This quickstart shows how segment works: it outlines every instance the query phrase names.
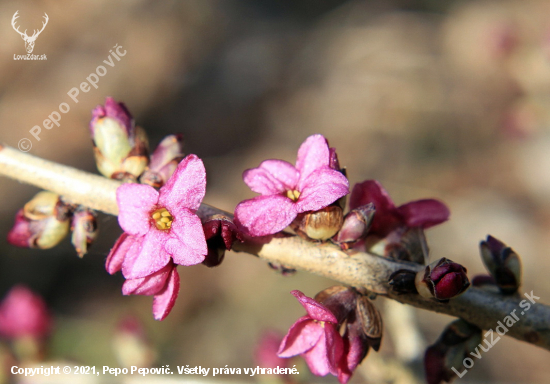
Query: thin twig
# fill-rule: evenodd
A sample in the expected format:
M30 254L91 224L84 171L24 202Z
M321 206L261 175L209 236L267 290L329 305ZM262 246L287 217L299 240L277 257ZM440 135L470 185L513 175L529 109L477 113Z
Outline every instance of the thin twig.
M366 253L358 252L351 255L342 251L336 245L311 243L295 236L275 238L265 244L249 242L235 244L234 250L255 255L267 261L330 278L341 283L357 287L363 287L370 291L419 308L462 318L485 330L497 328L498 323L515 310L520 320L509 328L508 335L546 349L550 351L550 307L538 302L522 315L519 303L527 298L520 296L504 296L472 287L464 294L445 304L426 299L416 294L398 295L392 292L387 280L394 271L405 268L417 271L422 267L417 264L396 261ZM62 195L66 200L114 215L118 213L115 195L119 182L108 179L35 157L0 145L0 174ZM202 203L198 214L227 213Z

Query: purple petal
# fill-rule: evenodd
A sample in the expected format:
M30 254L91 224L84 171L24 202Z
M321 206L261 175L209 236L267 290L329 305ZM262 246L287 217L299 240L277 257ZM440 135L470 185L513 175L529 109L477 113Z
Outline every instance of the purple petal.
M296 321L291 327L281 343L278 354L279 357L287 358L301 354L307 351L316 345L321 337L324 333L324 330L320 324L314 321L307 316L304 316Z
M134 242L123 262L122 269L123 274L126 279L132 279L145 277L158 271L168 264L170 260L170 255L165 251L163 246L169 238L168 232L155 229L151 229L144 237L142 243Z
M315 170L307 179L300 181L299 189L301 194L296 204L298 212L313 211L321 209L329 205L341 197L349 194L349 183L346 177L341 173L329 168Z
M118 222L124 231L131 235L145 235L148 231L150 227L150 213L157 203L159 198L159 194L155 189L148 185L132 184L124 184L117 188L117 202L119 210Z
M352 191L350 199L350 209L355 209L366 204L373 203L375 207L376 212L373 219L369 233L384 237L396 228L405 224L404 219L395 206L389 195L379 182L375 180L369 180L356 184Z
M328 144L326 139L321 134L317 134L308 137L301 145L298 151L296 167L300 173L300 180L304 180L313 172L320 168L329 167L330 163L330 157Z
M178 295L180 286L180 280L179 275L176 268L173 268L169 278L166 286L164 290L158 294L154 296L153 301L153 314L155 319L160 321L166 318L170 312L174 305Z
M444 203L434 199L424 199L407 203L397 208L398 211L402 214L406 221L407 226L412 227L421 227L425 229L439 224L448 220L450 215L450 211Z
M135 241L139 241L133 237L123 233L116 241L107 258L105 267L108 273L112 275L120 270L122 266L123 261L131 246Z
M244 201L238 204L235 210L235 218L249 231L252 236L261 236L273 234L281 231L285 228L295 219L297 214L294 202L285 196L276 195L270 196L258 196L252 199Z
M350 198L350 209L354 209L372 202L375 206L376 211L376 215L384 214L388 211L394 210L395 206L389 195L379 182L375 180L368 180L356 184L353 189Z
M202 224L198 216L193 213L188 209L184 207L178 207L176 211L172 212L174 219L172 224L170 237L167 241L163 248L172 256L174 263L187 266L198 264L203 261L208 251Z
M122 289L123 295L156 295L164 289L174 267L173 263L169 263L162 269L146 277L134 279L129 279L124 282Z
M248 169L243 174L243 181L255 192L264 195L268 195L284 193L285 191L295 189L300 175L299 173L293 165L283 160L267 160L262 162L258 168Z
M206 174L203 162L195 155L189 155L181 161L173 175L160 190L159 205L167 208L172 213L178 206L182 206L194 210L198 209L205 194L206 182Z
M329 323L325 323L325 337L327 345L326 347L327 351L327 356L329 363L330 369L330 373L336 376L338 373L338 365L343 358L344 348L344 343L342 338L338 331L337 325Z
M334 314L324 306L310 297L308 297L298 290L294 290L290 293L295 296L303 307L305 308L308 314L313 320L329 322L338 323L338 321Z

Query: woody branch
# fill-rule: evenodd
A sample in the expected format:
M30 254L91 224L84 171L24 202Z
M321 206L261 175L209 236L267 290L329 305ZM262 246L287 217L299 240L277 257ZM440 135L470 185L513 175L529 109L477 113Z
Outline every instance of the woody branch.
M364 289L415 307L459 317L485 330L494 329L498 322L520 307L519 303L526 298L522 296L504 296L472 287L462 295L453 299L448 303L442 303L426 299L417 294L397 295L392 291L388 281L391 274L400 269L420 270L422 266L412 263L397 261L361 252L350 254L344 252L332 244L319 244L308 242L296 236L273 238L269 243L261 245L247 242L234 244L234 251L249 253L270 262L282 264L287 267L320 275L348 285ZM11 178L61 195L69 202L82 205L113 215L117 215L116 190L121 182L95 175L26 154L12 148L0 145L0 174ZM550 350L550 306L536 302L510 329L507 334L519 340ZM215 213L228 213L203 203L198 212L198 216Z

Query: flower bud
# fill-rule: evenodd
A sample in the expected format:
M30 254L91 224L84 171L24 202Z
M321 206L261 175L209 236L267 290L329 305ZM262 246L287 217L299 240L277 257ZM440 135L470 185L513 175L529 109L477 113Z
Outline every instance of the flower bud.
M275 330L268 330L261 333L261 334L254 351L254 357L255 365L259 366L262 368L269 368L274 369L278 367L283 368L290 368L291 364L289 358L282 358L277 355L278 350L284 336ZM271 381L266 380L266 383Z
M457 369L462 366L464 358L470 356L470 352L480 352L476 348L481 342L481 329L461 319L458 319L450 324L443 332L435 344L429 347L426 351L424 362L427 384L438 384L444 381L449 383L456 375L455 371L451 368Z
M341 207L336 205L332 205L317 211L300 214L291 225L298 235L308 239L324 241L329 239L335 235L341 228L343 223L343 212Z
M52 321L47 309L46 305L42 298L24 286L14 286L9 292L0 305L0 335L10 340L27 337L38 338L38 339L46 337L50 332L52 325Z
M417 273L415 283L418 293L422 296L428 298L433 298L439 301L446 301L461 294L469 287L470 283L467 277L465 268L461 265L445 258L442 258L425 267L425 269Z
M241 233L230 217L220 214L215 214L203 220L203 227L208 249L208 253L203 263L205 265L209 267L214 267L218 265L224 260L225 250L230 250L234 241L238 240L242 242L243 238Z
M105 106L99 105L93 110L90 130L94 146L94 153L97 167L100 173L109 178L135 181L143 172L148 162L148 144L147 137L143 129L134 125L134 120L123 103L117 103L113 98L107 97Z
M514 251L499 240L489 235L486 241L480 242L480 250L482 259L487 269L494 279L501 292L505 294L512 294L516 292L521 284L522 274L521 258Z
M143 174L140 178L141 183L150 185L156 188L162 187L174 172L180 161L184 158L183 149L183 140L182 135L169 135L163 139L152 154L149 165Z
M79 257L83 257L87 253L87 249L95 239L97 235L98 226L97 225L97 216L94 211L91 210L80 205L74 212L71 224L72 236L71 241L77 252Z
M22 247L48 249L53 247L59 243L68 233L69 229L69 223L70 207L61 201L59 195L46 191L42 191L35 195L22 209L17 212L14 225L8 234L8 242L13 245Z
M346 249L359 240L365 238L372 222L375 212L374 204L371 203L352 210L344 217L342 226L339 232L334 236L333 241L339 244Z

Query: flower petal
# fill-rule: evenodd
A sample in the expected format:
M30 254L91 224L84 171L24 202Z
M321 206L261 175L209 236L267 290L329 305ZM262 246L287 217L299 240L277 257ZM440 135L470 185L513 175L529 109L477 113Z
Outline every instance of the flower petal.
M175 268L174 263L168 263L164 268L152 274L142 278L133 279L129 279L124 282L122 289L123 295L154 295L159 293L165 288L167 281L171 274L173 268Z
M164 246L167 253L171 255L176 264L188 266L201 263L205 258L208 251L202 224L198 216L185 207L178 207L176 211L173 211L174 219L171 229L171 235Z
M321 325L307 316L304 316L297 320L291 327L281 343L278 354L279 357L287 358L301 354L307 351L316 345L321 337L324 333L324 330Z
M450 211L444 203L434 199L424 199L407 203L397 208L398 211L402 214L406 221L407 226L412 227L421 227L425 229L439 224L448 220L450 215Z
M334 323L338 323L338 321L334 314L328 309L324 306L312 298L308 297L299 290L294 290L290 293L295 296L303 307L305 308L308 314L313 320L320 321L330 322Z
M338 365L343 358L344 348L344 343L342 337L338 331L337 325L328 323L325 323L325 328L324 326L326 345L327 357L329 364L331 374L337 376L338 372Z
M324 331L323 332L317 343L310 349L303 354L303 356L312 373L318 376L324 376L331 372L331 368L327 354L327 346L326 335Z
M174 305L178 295L180 286L180 280L179 275L176 268L173 268L169 278L166 286L163 291L153 297L153 307L152 311L155 319L160 321L164 319L170 312Z
M343 351L343 341L333 324L325 324L324 332L315 346L303 354L305 360L313 374L320 376L324 376L330 373L336 376L338 375L338 369L337 365L342 357Z
M367 180L355 185L352 191L350 199L350 210L354 209L372 202L376 209L369 233L380 237L384 237L398 227L405 224L404 219L395 206L389 195L379 182L375 180Z
M355 184L350 197L350 210L357 208L360 206L370 203L374 203L376 210L376 215L383 215L388 211L395 210L395 205L387 192L377 180L367 180L363 182Z
M130 235L145 235L150 227L150 212L158 202L159 194L155 189L148 185L132 184L123 184L116 190L119 212L118 221L123 230Z
M243 174L243 181L255 192L264 195L269 195L283 193L286 191L295 189L300 175L296 168L291 164L282 160L267 160L262 162L258 168L248 169Z
M329 168L323 168L311 173L307 179L300 181L299 189L301 194L296 204L298 212L313 211L321 209L331 204L341 197L349 194L349 183L346 177L341 173Z
M262 236L277 233L285 228L295 219L297 214L294 202L285 196L278 195L258 196L252 199L246 200L238 204L235 210L235 219L248 230L252 236Z
M152 229L143 237L143 241L134 243L130 248L123 262L122 269L123 274L126 279L130 279L141 278L150 275L166 266L170 260L170 255L165 251L163 246L169 238L169 234L164 231Z
M195 155L189 155L179 163L175 172L166 183L159 191L159 205L167 208L172 214L176 207L181 206L194 210L198 209L205 195L206 181L206 174L203 162Z
M136 241L134 237L129 235L125 233L122 233L115 243L109 254L107 258L105 267L108 273L112 275L120 270L125 257L132 244Z
M310 136L303 142L298 151L296 167L300 173L300 180L307 178L311 173L320 168L329 167L330 165L330 155L327 141L321 134L316 134L311 136Z

